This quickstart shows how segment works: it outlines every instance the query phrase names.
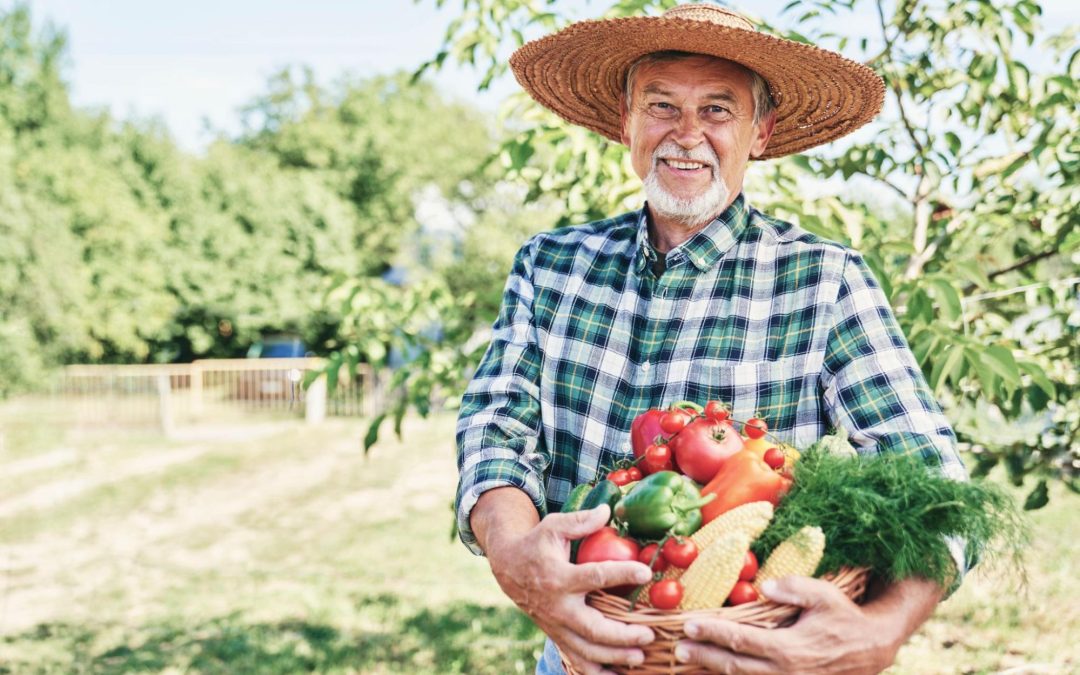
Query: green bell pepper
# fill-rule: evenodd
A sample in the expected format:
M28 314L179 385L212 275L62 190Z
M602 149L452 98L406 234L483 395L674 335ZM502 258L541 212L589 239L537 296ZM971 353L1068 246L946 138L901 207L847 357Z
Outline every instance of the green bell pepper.
M631 535L639 539L659 539L670 533L682 536L689 536L702 526L701 506L714 499L715 495L702 497L698 488L689 478L672 471L661 471L645 477L627 494L619 501L614 510L615 516L626 524Z

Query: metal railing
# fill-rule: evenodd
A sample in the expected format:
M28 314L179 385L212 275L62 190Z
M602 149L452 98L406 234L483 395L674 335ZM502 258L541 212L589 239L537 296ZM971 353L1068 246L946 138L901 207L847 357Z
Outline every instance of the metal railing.
M51 388L50 397L56 405L65 406L65 418L73 416L79 425L157 425L169 431L174 425L263 414L273 416L303 416L315 423L327 415L371 417L380 408L378 383L374 371L362 363L353 378L343 369L333 391L327 391L325 377L319 378L307 390L302 386L306 372L324 368L324 360L312 358L199 360L188 364L138 365L74 365L63 368Z

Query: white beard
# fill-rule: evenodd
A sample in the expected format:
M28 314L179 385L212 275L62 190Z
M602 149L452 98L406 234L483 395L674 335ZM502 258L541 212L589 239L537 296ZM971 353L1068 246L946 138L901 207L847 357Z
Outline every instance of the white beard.
M706 144L699 145L692 151L688 151L669 139L653 152L652 167L642 184L650 207L660 215L690 227L695 227L708 223L721 212L729 197L729 190L720 177L720 162L714 151ZM712 182L702 193L689 198L680 198L670 193L661 184L656 171L662 156L707 162L712 168Z

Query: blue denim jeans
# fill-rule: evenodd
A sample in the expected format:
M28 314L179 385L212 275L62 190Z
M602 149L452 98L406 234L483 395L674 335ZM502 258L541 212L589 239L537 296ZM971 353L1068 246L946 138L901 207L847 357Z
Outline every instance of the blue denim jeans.
M556 647L549 637L545 642L543 653L535 671L536 675L565 675L560 656Z

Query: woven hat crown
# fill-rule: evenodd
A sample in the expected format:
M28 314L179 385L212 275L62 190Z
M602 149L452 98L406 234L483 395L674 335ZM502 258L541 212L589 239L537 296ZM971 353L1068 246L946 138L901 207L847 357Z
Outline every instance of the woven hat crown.
M662 14L666 18L677 18L698 21L704 21L733 28L749 30L755 30L754 26L744 17L727 9L718 6L697 4L699 5L684 5L673 7Z

